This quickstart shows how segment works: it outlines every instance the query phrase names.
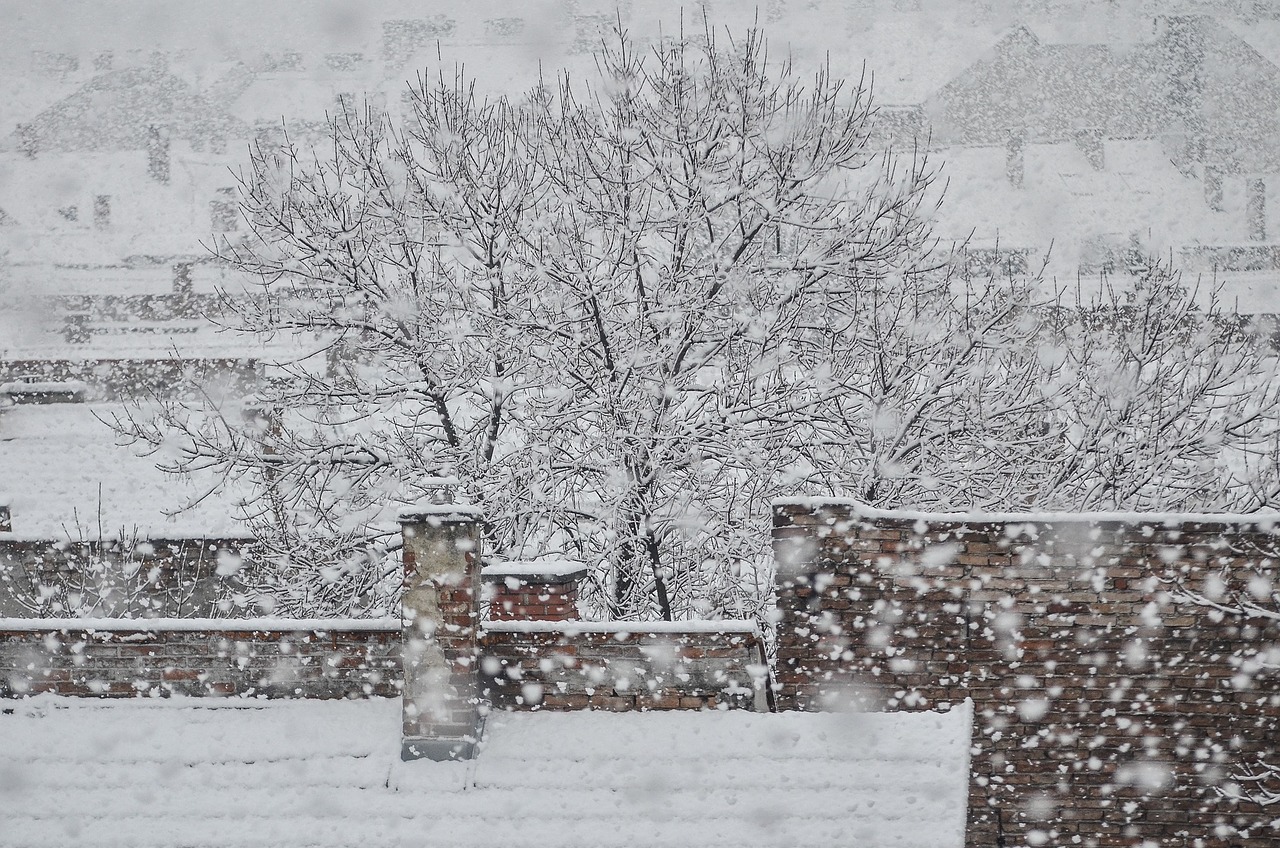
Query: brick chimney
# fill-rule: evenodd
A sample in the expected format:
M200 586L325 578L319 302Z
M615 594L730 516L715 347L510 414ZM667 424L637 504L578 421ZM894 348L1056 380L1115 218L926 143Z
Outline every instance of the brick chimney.
M193 280L193 263L189 261L175 263L172 267L172 275L171 296L169 300L171 313L174 317L189 318L199 317L199 313L195 303Z
M1248 232L1248 236L1251 241L1267 241L1266 188L1266 181L1261 178L1251 178L1246 181L1247 194L1246 213Z
M580 562L566 561L516 562L490 564L482 569L483 596L490 620L525 620L564 621L577 619L578 582L587 573L587 567Z
M168 133L164 127L153 125L148 127L147 132L146 146L148 175L154 180L162 184L168 184L170 180L170 141Z
M1006 176L1010 185L1015 188L1021 188L1024 180L1025 166L1025 155L1026 135L1024 130L1011 130L1006 137Z
M474 758L480 738L484 712L479 701L476 670L479 609L479 553L481 518L477 507L452 503L457 481L440 480L432 501L401 510L405 583L403 595L403 661L404 665L402 759L458 760Z
M173 273L171 290L173 295L180 299L189 299L193 293L193 283L192 278L193 262L187 261L174 264L172 268Z
M1224 169L1220 166L1206 164L1203 169L1204 193L1205 201L1209 208L1215 211L1223 211L1224 189Z
M62 317L62 334L64 341L70 344L85 344L90 340L91 332L89 325L89 315L81 312L65 313Z

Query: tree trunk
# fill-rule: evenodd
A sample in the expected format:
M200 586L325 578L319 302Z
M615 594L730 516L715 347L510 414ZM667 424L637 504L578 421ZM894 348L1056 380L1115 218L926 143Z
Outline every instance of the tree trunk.
M612 612L616 618L638 617L643 615L651 597L656 596L659 613L664 621L673 620L670 598L661 570L661 555L659 545L650 528L645 486L637 480L633 470L629 469L634 482L622 506L623 519L620 529L621 534L615 566L616 574ZM652 582L652 590L647 586L646 571Z

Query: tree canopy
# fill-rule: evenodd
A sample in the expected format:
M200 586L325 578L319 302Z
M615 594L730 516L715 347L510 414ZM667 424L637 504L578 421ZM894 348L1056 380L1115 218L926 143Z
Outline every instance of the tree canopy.
M216 244L217 255L260 283L251 297L227 291L222 322L235 331L309 338L308 354L277 364L247 419L170 404L155 421L131 424L130 432L157 447L180 435L175 471L204 466L256 481L261 497L250 506L260 538L302 580L344 552L354 565L324 572L340 603L365 591L377 558L369 553L393 507L422 498L425 479L452 475L485 511L488 549L498 557L567 556L591 563L604 613L621 618L759 615L768 597L768 524L771 499L804 492L849 495L877 505L958 508L1253 508L1276 501L1275 388L1267 358L1247 335L1198 307L1166 265L1145 265L1134 289L1069 307L1033 279L967 274L960 249L936 243L929 225L942 188L923 148L895 151L879 142L869 87L770 57L763 36L672 38L641 48L619 31L599 49L594 75L543 80L522 96L483 98L463 75L424 77L409 89L403 114L343 106L323 143L258 145L239 183L248 238Z

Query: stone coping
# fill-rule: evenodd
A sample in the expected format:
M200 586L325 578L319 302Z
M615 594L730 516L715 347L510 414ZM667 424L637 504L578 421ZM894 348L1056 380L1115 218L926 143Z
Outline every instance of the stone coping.
M424 520L434 522L469 521L477 521L482 519L483 515L482 509L478 506L466 504L445 504L423 503L400 508L398 512L398 520L402 523L416 522Z
M1185 525L1254 525L1268 532L1280 529L1280 512L1240 513L1197 513L1101 511L1077 512L938 512L904 509L884 509L870 506L856 499L831 497L789 497L772 500L773 509L799 509L814 511L829 507L844 509L859 517L879 520L958 524L1006 524L1023 523L1040 524L1073 523L1180 526Z
M543 560L541 561L513 561L487 564L481 568L481 579L487 582L501 582L509 578L517 578L526 583L569 583L588 573L588 566L582 562L563 560Z

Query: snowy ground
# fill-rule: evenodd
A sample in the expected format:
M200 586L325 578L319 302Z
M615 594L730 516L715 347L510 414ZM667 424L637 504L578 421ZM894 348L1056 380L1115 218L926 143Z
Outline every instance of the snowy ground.
M945 714L553 713L502 714L492 718L485 750L472 763L399 762L399 700L254 702L43 700L0 702L0 846L384 846L626 846L841 846L845 848L959 848L963 845L971 708L966 704Z

